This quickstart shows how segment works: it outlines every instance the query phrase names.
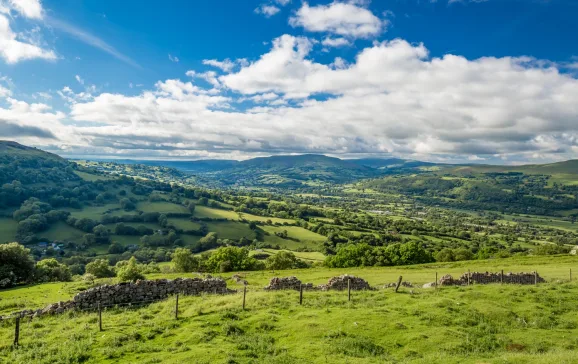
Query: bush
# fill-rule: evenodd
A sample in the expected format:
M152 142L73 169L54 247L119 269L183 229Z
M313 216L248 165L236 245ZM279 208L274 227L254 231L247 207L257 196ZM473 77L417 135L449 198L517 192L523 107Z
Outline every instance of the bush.
M282 251L270 256L266 259L265 264L267 269L276 270L280 270L297 268L301 268L305 266L304 262L299 259L291 252L286 251Z
M176 272L182 272L184 273L189 272L193 272L194 270L198 270L199 266L199 259L197 259L189 249L183 248L177 248L172 255L172 261L174 268Z
M241 248L229 246L230 247L221 247L211 254L207 260L206 265L207 269L212 272L225 272L234 271L253 270L257 270L263 267L263 263L249 256L249 250L245 248Z
M103 259L97 259L92 262L88 263L85 268L85 272L93 275L98 278L115 277L116 275L113 269L109 265L107 260Z
M34 262L30 254L30 250L15 242L11 243L5 244L0 244L0 288L9 287L21 282L29 281L33 277L34 269Z
M35 280L39 282L47 282L68 281L72 281L72 275L70 270L65 264L60 264L55 258L50 258L39 261L36 265Z
M137 263L136 259L133 257L131 257L127 264L121 267L118 272L118 277L120 281L129 281L144 280L145 278L141 271L141 269Z

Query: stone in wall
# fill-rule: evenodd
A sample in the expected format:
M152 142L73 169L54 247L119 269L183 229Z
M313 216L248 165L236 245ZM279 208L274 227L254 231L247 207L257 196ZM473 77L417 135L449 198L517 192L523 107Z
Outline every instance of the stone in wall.
M290 289L299 291L302 284L304 290L311 290L315 289L312 283L307 283L303 284L299 279L294 276L290 277L280 277L282 278L276 277L272 278L268 286L264 287L265 290L285 290Z
M327 284L317 286L319 289L324 291L329 290L348 290L348 281L350 281L350 290L370 290L372 289L368 283L368 282L361 278L349 275L344 275L330 278Z

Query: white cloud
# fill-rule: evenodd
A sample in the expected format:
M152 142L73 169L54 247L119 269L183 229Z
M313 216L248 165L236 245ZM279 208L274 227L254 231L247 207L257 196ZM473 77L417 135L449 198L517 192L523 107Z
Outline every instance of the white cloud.
M341 47L350 46L351 42L347 39L342 37L335 38L327 37L320 43L324 46L331 47Z
M43 9L41 4L39 0L8 0L9 7L15 10L23 16L27 18L34 19L42 19L43 15Z
M307 2L303 2L301 7L294 16L289 19L289 23L294 27L302 27L306 30L312 32L325 32L353 38L367 38L378 35L386 29L388 22L380 19L369 10L351 3L338 2L336 1L328 5L320 5L311 7Z
M9 89L1 85L0 86L0 98L4 98L8 97L12 95L12 91Z
M284 6L288 5L291 1L292 0L275 0L276 3L282 6Z
M79 149L86 153L152 156L200 156L243 157L265 153L295 153L310 152L352 155L360 153L386 153L420 159L439 160L494 160L501 157L506 162L532 159L534 155L549 160L578 157L578 81L570 75L559 72L554 64L529 58L487 57L471 60L455 55L431 58L426 46L397 39L375 44L360 51L351 63L337 57L331 64L319 63L311 57L311 40L285 35L273 40L271 49L256 61L246 65L236 72L218 77L216 73L188 71L189 81L174 79L157 82L154 88L132 96L108 93L87 95L75 94L69 87L59 91L69 102L71 110L69 117L76 125L66 129L56 123L63 117L37 105L38 120L53 119L48 125L57 125L53 132L67 147L67 154ZM203 87L194 82L200 78L216 82ZM29 114L21 122L40 123Z
M278 13L280 10L277 6L271 5L262 4L254 10L256 14L261 14L268 18Z
M171 62L179 63L177 62L179 62L179 58L175 56L173 56L170 54L168 54L168 57Z
M17 63L24 60L28 60L37 58L50 60L54 60L57 58L55 53L51 50L46 50L34 44L31 44L19 41L16 34L12 30L8 18L3 15L0 15L0 55L7 63L12 64Z
M207 65L212 66L220 69L224 71L225 72L231 72L236 65L236 62L234 62L227 58L228 59L222 60L224 61L219 61L215 59L206 59L201 62L205 65Z
M82 85L84 85L84 81L79 75L75 75L75 78L78 83Z

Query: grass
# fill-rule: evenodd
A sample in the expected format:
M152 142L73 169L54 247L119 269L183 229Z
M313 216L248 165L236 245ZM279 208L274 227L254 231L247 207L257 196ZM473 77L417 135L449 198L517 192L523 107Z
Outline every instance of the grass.
M168 220L169 224L174 226L178 229L189 230L195 230L199 229L201 225L197 222L193 222L186 218L169 218Z
M466 287L445 287L438 290L402 288L397 295L392 289L352 293L352 302L347 302L347 292L305 292L303 305L298 305L298 293L294 291L265 292L260 289L266 281L260 278L295 274L306 281L326 281L326 277L338 274L337 270L315 269L305 271L273 272L251 272L244 274L250 283L246 301L247 310L241 310L241 293L223 296L179 297L179 320L174 320L174 298L140 308L113 308L103 312L104 333L99 331L95 312L74 312L22 321L20 347L16 349L11 348L13 321L0 322L0 363L75 363L79 362L112 363L180 363L185 362L208 363L506 363L574 363L578 342L574 299L578 293L578 283L556 282L536 286L478 285ZM53 301L78 288L79 283L58 283L1 291L2 303L7 306L17 297L21 300L44 295ZM427 275L432 272L427 265L401 268L357 269L353 271L375 283L401 271ZM533 265L539 265L541 271L555 273L561 266L567 266L577 261L565 258L535 258ZM509 265L525 269L526 260L502 260L502 266ZM481 261L468 263L479 270L496 262Z
M200 205L196 205L194 213L194 216L201 218L211 218L213 219L218 218L222 218L230 220L239 220L239 216L236 212L227 210L217 209L212 208Z
M9 242L14 241L17 233L18 224L15 220L8 218L0 218L0 243Z
M270 234L270 235L265 236L265 242L274 245L278 245L284 249L294 250L302 247L306 247L312 249L318 249L325 239L325 237L303 228L295 226L261 226L262 229ZM275 235L276 232L282 232L286 230L290 239L284 239Z
M96 175L80 171L74 171L74 173L86 181L92 181L90 182L97 181L105 181L113 179L107 176Z
M87 218L95 220L100 222L101 217L108 211L112 209L116 209L120 207L119 203L110 203L112 204L107 204L100 206L86 206L81 209L67 208L63 208L62 210L70 212L73 217L80 218ZM123 210L118 211L114 211L122 214L127 214L131 213Z
M137 209L144 212L149 212L170 213L189 213L188 209L181 205L176 204L168 202L151 202L148 201L144 202L138 202Z
M225 222L211 222L207 223L207 225L209 232L217 232L219 238L224 239L239 239L243 237L247 238L251 240L255 238L255 233L245 224L238 222L227 221Z
M62 221L58 221L57 223L51 224L48 230L36 234L40 239L45 238L51 240L56 240L77 242L81 242L85 234L84 232L69 225Z

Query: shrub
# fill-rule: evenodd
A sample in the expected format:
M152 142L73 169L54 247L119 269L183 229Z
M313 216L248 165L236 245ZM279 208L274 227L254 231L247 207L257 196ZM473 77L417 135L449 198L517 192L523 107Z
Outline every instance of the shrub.
M70 269L65 265L60 263L54 258L40 260L36 265L35 280L40 282L72 281L72 275Z
M98 278L114 277L116 275L113 269L109 265L107 260L103 259L97 259L92 262L88 263L85 268L85 272L93 275Z
M206 265L207 269L212 272L224 272L233 271L256 270L262 267L262 263L249 256L249 249L235 247L229 246L231 247L221 247L211 254L207 260Z
M197 259L189 249L183 248L177 248L172 255L172 262L176 272L192 272L199 268L199 259Z
M30 250L15 242L11 243L5 244L0 244L0 287L9 287L21 282L27 281L32 278L34 271L34 262L30 254Z
M145 279L144 275L142 274L141 269L137 263L136 259L133 257L131 257L127 264L120 268L117 275L120 281L135 281L141 279L141 280Z

